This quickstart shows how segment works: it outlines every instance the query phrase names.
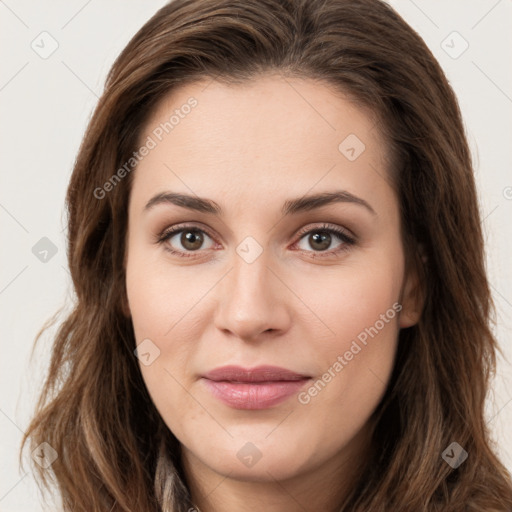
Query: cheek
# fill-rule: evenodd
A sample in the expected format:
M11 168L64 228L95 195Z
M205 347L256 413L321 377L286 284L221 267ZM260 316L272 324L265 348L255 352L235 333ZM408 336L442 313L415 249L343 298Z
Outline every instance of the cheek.
M299 401L329 429L337 430L341 428L355 432L370 415L384 394L393 367L398 335L398 318L401 306L398 302L400 294L402 269L401 260L397 257L367 265L337 271L315 280L315 288L301 290L301 295L322 322L314 318L315 329L311 329L310 338L315 343L314 352L319 363L320 373L310 388L306 388ZM319 337L318 328L324 334Z
M158 258L153 257L149 254L140 254L134 249L128 260L126 272L126 284L128 300L137 343L143 338L153 336L158 340L170 335L177 322L197 303L208 288L209 281L214 282L213 278L209 279L207 275L200 279L195 278L193 267L174 268L166 262L162 255Z
M333 348L342 349L360 334L378 322L378 330L389 331L388 324L396 324L396 312L393 306L399 299L402 282L402 270L400 258L393 259L383 257L370 262L362 262L346 268L334 267L328 270L324 269L306 280L303 276L296 276L293 287L315 315L309 313L307 317L318 326L317 335L324 332L322 347L332 345ZM385 316L383 325L381 315ZM388 323L389 317L394 321Z
M191 406L190 397L183 390L191 384L188 380L193 370L191 363L199 346L193 341L198 339L202 298L218 279L207 272L200 276L192 267L173 268L160 257L152 259L147 253L139 252L134 248L129 257L126 270L126 287L136 345L149 341L152 363L146 365L141 358L139 365L150 396L163 418L172 418L181 423L184 410L189 417L201 413Z
M174 423L168 427L180 432L182 422L191 420L197 413L190 403L188 395L184 393L181 383L185 383L182 375L187 369L188 355L191 345L184 342L182 327L178 320L185 315L190 306L186 295L193 295L179 273L169 275L169 267L165 273L162 266L143 257L138 257L137 251L133 251L130 255L126 271L126 286L136 344L141 346L149 347L151 358L149 362L139 358L139 367L147 389L153 403L164 420L173 419ZM183 411L187 411L187 420L183 416Z

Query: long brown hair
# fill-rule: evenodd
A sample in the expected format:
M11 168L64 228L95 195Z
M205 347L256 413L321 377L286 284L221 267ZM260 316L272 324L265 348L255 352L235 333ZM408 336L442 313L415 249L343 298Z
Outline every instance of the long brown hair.
M121 310L126 297L124 263L128 203L133 173L129 173L102 198L97 192L134 154L144 124L159 101L174 88L207 77L230 83L248 81L268 72L319 80L331 85L377 115L393 156L391 181L399 197L404 247L410 264L415 265L424 283L425 306L419 324L400 331L395 367L385 395L374 414L378 421L374 435L375 451L365 464L364 474L339 509L348 512L397 511L511 511L512 487L510 475L495 455L483 408L498 349L490 327L494 311L484 265L484 248L471 159L457 101L442 70L421 38L386 3L376 0L175 0L158 11L135 35L113 65L79 151L67 193L69 266L76 295L74 309L61 324L54 342L51 363L37 409L22 445L29 439L33 448L47 441L59 455L47 471L35 465L44 484L56 481L65 511L161 511L184 512L193 506L180 462L180 444L158 414L146 390L134 353L135 343L131 322ZM455 441L469 454L466 460L454 470L441 455Z

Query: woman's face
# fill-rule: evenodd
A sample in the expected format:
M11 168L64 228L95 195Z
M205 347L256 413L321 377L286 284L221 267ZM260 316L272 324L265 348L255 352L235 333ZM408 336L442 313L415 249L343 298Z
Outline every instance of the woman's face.
M397 199L388 179L386 145L373 121L352 103L318 82L269 75L243 85L226 86L211 80L177 89L158 106L140 137L141 148L130 200L126 268L128 308L132 319L142 375L159 414L183 446L184 463L190 468L253 481L281 480L344 464L356 457L370 417L383 396L392 370L399 330L418 321L413 301L415 278L405 275Z

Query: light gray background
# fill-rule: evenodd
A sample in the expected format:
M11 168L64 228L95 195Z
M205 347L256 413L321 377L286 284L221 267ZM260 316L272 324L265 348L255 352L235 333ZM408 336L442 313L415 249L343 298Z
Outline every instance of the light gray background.
M101 92L106 74L115 58L131 37L165 1L161 0L62 0L56 1L0 0L0 51L1 161L0 184L1 260L0 264L1 358L0 432L1 436L0 511L40 512L38 492L29 467L23 472L18 469L17 449L48 362L50 336L46 335L32 362L29 358L34 337L41 326L61 305L70 304L72 293L66 259L64 197L73 162L88 120ZM512 209L512 2L508 0L452 0L448 1L392 0L392 4L412 27L420 33L442 65L459 98L475 160L484 230L486 234L488 269L498 313L497 336L508 360L512 362L512 249L510 228ZM507 467L512 471L512 440L510 434L512 419L512 366L500 358L496 379L487 406L488 423L496 444L496 449ZM58 252L43 263L33 254L32 248L42 237L49 237ZM40 53L51 50L52 44L58 44L56 51L44 60L32 47Z

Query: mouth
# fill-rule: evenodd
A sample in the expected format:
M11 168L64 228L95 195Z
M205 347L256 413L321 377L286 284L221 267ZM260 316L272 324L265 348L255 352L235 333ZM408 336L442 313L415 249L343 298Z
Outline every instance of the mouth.
M202 380L213 396L232 408L251 410L266 409L279 404L285 401L300 390L312 377L280 367L272 366L261 366L250 369L234 366L225 366L213 370L202 376Z

